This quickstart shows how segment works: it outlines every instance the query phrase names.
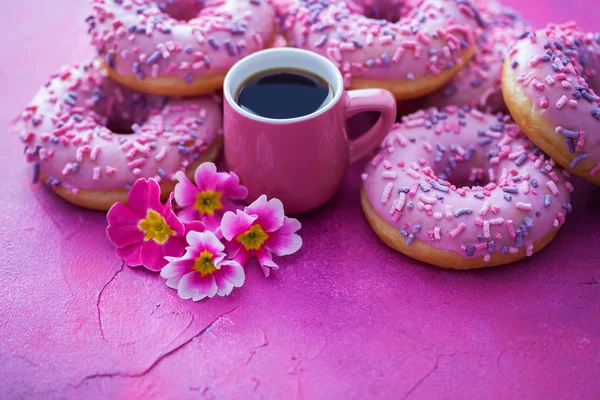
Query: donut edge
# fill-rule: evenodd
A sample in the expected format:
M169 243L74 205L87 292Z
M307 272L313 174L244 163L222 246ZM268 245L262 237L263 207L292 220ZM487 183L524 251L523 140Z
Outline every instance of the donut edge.
M381 80L353 77L351 81L350 89L354 90L358 89L383 88L393 93L397 101L401 101L415 99L425 95L430 94L442 88L456 76L470 61L475 55L478 47L474 45L462 52L460 58L461 62L455 65L450 70L445 70L436 75L410 80Z
M369 224L373 230L386 245L399 252L409 257L428 264L434 266L446 269L466 270L499 266L515 262L528 257L524 247L520 248L517 253L508 253L503 255L498 252L492 254L490 260L486 262L483 257L475 258L466 258L455 252L449 251L444 251L429 245L422 241L415 239L410 246L405 244L405 239L400 235L399 230L377 215L370 202L365 188L361 185L361 202L364 213ZM533 254L537 253L549 244L560 229L558 228L552 230L549 234L534 242Z
M50 188L53 192L66 201L72 204L88 209L100 211L107 211L117 202L127 204L128 191L124 189L100 190L80 189L76 195L70 190L62 186L59 186ZM223 138L219 138L210 145L208 149L201 153L201 157L190 165L186 170L186 174L193 183L194 173L198 166L204 162L214 162L218 157L222 147ZM161 201L167 201L169 194L175 189L176 181L164 181L159 183L161 190ZM44 174L40 174L40 180L44 182L47 178Z
M505 102L513 119L525 134L543 151L559 164L566 170L596 185L600 185L600 174L593 176L590 173L591 169L595 167L595 163L590 159L582 160L575 168L571 168L572 155L568 151L565 145L563 136L555 133L555 129L552 125L538 110L533 102L524 92L519 86L510 64L510 60L508 56L505 60L502 71L502 91Z

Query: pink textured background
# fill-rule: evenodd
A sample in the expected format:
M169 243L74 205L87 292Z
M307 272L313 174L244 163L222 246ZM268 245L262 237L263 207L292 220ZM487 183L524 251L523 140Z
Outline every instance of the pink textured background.
M598 247L600 236L600 189L577 180L573 214L550 247L537 256L513 266L486 271L457 272L434 269L389 250L374 236L362 215L359 200L360 164L352 168L340 193L324 208L302 217L304 248L295 256L280 260L282 268L272 279L264 280L256 266L249 265L246 285L229 297L196 303L180 300L158 275L121 266L105 236L105 215L69 206L42 187L29 185L31 170L24 162L16 135L6 130L1 140L0 221L0 398L245 398L327 399L367 398L422 399L429 398L600 399L600 265ZM64 62L87 59L91 54L85 33L86 0L4 1L0 17L3 42L0 57L0 122L5 128L45 80L46 76ZM600 13L595 1L509 1L539 27L549 20L577 19L584 29L598 28Z

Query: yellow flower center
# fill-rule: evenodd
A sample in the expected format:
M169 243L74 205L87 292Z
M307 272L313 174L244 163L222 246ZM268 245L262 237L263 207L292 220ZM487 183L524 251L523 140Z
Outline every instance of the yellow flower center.
M244 247L248 250L258 250L263 245L264 241L268 239L269 235L263 231L259 224L253 224L249 230L237 236L236 240L243 244Z
M161 244L164 244L167 240L169 236L175 235L175 233L167 224L164 218L158 213L153 210L149 209L147 213L147 217L138 223L138 228L145 233L144 241L148 241L152 239Z
M202 214L214 215L215 211L222 208L222 204L220 200L222 195L221 193L209 189L198 193L194 208Z
M211 274L217 270L212 259L214 255L207 250L203 250L200 255L194 262L193 269L200 273L201 277Z

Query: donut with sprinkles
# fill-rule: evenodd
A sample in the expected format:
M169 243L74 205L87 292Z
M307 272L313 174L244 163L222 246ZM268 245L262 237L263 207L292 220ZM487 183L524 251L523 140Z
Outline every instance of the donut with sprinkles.
M172 0L164 1L142 0L91 0L92 13L87 19L92 41L112 78L131 88L153 94L176 96L193 96L207 94L222 87L224 76L231 66L246 55L271 46L276 34L275 11L269 0Z
M600 186L600 95L600 33L586 33L579 30L574 21L560 25L550 24L544 29L537 32L527 31L520 36L518 41L510 51L504 65L502 83L504 98L509 109L515 120L534 143L569 171L595 184Z
M373 9L349 1L323 0L287 0L279 4L280 30L287 39L290 46L304 48L326 56L336 64L343 74L345 86L352 89L379 87L389 90L400 100L416 98L441 88L466 64L476 51L476 30L483 22L477 10L466 0L411 0L394 2L395 7L387 7L384 12L390 20L370 18Z
M73 204L96 210L107 210L117 201L126 202L127 192L138 178L155 178L160 184L164 199L173 190L175 183L174 174L181 170L192 176L199 163L216 160L222 143L222 120L220 99L209 96L192 99L179 99L145 94L123 87L107 77L99 63L64 65L38 92L19 117L20 137L25 146L25 157L33 166L33 182L43 181L57 194Z
M516 12L493 1L474 1L487 26L479 35L477 45L478 49L475 56L464 69L460 71L454 79L443 88L425 97L424 108L435 106L439 108L449 105L463 106L467 105L491 112L506 111L501 86L501 80L502 68L506 54L511 45L517 40L517 36L525 30L526 26L522 19Z
M402 122L396 125L383 142L379 151L367 165L362 177L363 183L361 195L363 209L372 228L387 245L412 258L444 268L465 269L496 266L513 262L532 255L547 245L565 222L566 215L571 211L570 193L573 189L568 172L560 168L527 138L509 116L485 114L474 108L450 106L440 110L432 108L403 117Z

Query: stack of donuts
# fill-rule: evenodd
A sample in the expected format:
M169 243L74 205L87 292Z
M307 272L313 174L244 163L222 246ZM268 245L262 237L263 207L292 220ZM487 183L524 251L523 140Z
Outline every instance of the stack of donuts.
M501 265L533 255L552 240L570 212L571 173L600 185L600 99L595 90L600 91L600 34L580 32L575 23L551 24L539 31L531 30L516 12L490 0L90 0L89 34L99 56L94 60L62 67L39 92L21 115L26 158L33 164L34 181L42 180L67 201L89 208L106 210L116 201L125 201L127 191L138 177L157 178L165 194L172 190L176 171L193 171L199 163L216 158L220 150L222 122L219 91L228 68L244 56L267 47L288 45L323 54L338 66L348 89L379 87L393 92L402 111L416 104L420 110L402 115L362 173L362 205L369 223L385 243L408 256L445 268L465 269Z
M232 65L246 55L271 46L276 40L276 17L274 5L267 0L220 0L216 1L182 0L90 0L90 15L86 20L92 45L97 49L98 58L62 66L39 91L20 117L26 159L33 164L33 181L41 180L67 201L90 209L107 210L117 201L126 202L127 192L138 178L154 178L159 182L165 199L174 187L174 175L182 169L191 177L199 163L216 159L222 146L222 107L219 93L225 74Z

